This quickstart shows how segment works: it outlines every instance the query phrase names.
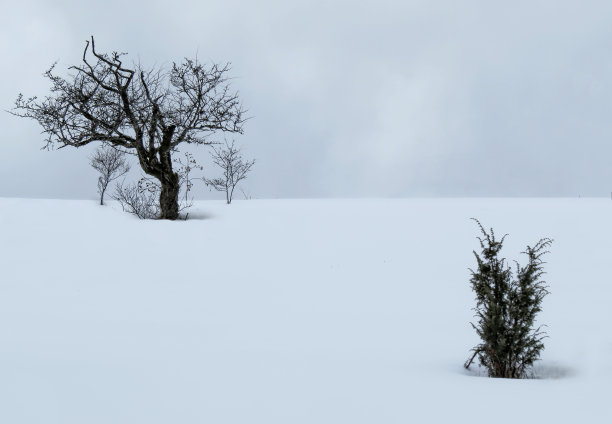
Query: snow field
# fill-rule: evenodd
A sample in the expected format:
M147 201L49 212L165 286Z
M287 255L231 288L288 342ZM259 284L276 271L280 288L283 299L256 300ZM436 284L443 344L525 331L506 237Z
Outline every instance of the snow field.
M612 387L612 283L612 201L603 199L250 200L227 205L221 202L197 201L187 222L142 221L121 212L117 205L100 207L93 201L0 199L0 423L323 423L490 422L493 416L499 422L608 422L612 417L609 399ZM478 339L470 324L474 297L470 289L468 268L475 266L472 250L478 249L477 228L469 218L476 217L499 234L509 233L502 255L524 262L518 253L544 236L555 239L545 266L551 294L545 299L539 322L549 325L545 349L537 370L540 379L515 381L482 378L461 368Z

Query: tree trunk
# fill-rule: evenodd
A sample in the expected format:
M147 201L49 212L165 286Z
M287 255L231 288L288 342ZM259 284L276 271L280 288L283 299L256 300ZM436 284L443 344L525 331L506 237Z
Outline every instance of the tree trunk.
M178 200L180 188L178 175L174 172L170 172L172 173L163 175L160 181L161 183L161 188L159 202L160 200L160 211L161 209L160 219L164 219L175 220L179 218L179 200Z
M148 151L142 143L142 138L136 145L139 161L144 172L159 180L161 186L159 199L160 213L159 219L175 220L179 218L179 194L180 188L179 175L172 169L171 146L171 140L176 126L169 126L163 133L160 148L156 149L152 146Z
M100 191L100 205L104 205L104 196L106 188L106 186L104 186Z

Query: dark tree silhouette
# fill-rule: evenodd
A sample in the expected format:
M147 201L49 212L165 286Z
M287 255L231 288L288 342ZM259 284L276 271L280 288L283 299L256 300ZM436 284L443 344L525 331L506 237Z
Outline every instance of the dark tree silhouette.
M104 205L104 196L109 184L113 181L129 172L130 166L125 157L125 153L117 149L107 146L102 146L96 150L95 154L90 159L91 166L98 171L100 175L98 179L98 192L100 195L100 205Z
M179 176L173 168L172 154L183 143L211 145L210 137L216 132L242 133L245 112L240 103L237 92L231 92L228 80L229 64L204 66L196 60L186 59L180 64L174 63L170 69L144 69L139 65L128 67L122 63L123 53L114 52L110 54L96 52L93 36L85 45L81 64L68 68L73 72L66 78L55 75L53 66L44 74L51 82L51 93L40 101L37 97L26 98L19 94L12 114L34 119L42 126L48 148L56 144L61 148L68 146L80 147L93 142L103 142L133 152L138 158L139 165L146 174L158 180L161 188L159 197L160 219L176 219L179 215Z

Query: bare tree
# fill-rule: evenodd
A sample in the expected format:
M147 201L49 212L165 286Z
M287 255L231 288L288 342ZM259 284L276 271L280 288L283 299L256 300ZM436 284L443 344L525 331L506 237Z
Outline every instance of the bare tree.
M51 93L40 101L37 97L24 98L21 93L15 101L14 115L34 119L42 126L47 148L58 144L60 148L67 146L81 147L92 142L102 142L134 152L144 173L158 180L161 188L159 196L160 219L176 219L179 215L179 176L173 168L172 154L181 143L211 145L210 136L217 132L243 133L244 113L236 92L231 92L228 80L229 64L204 66L196 60L186 59L180 64L174 63L169 71L154 68L146 69L137 64L131 67L122 64L123 53L98 53L93 38L85 44L81 64L69 68L72 72L66 79L54 73L55 64L44 74L51 84Z
M90 165L100 173L98 180L98 192L100 195L100 205L104 205L104 195L110 182L111 182L124 175L130 170L130 166L125 157L125 153L109 146L102 146L96 150L95 154L90 159Z
M223 170L223 177L212 179L204 179L205 184L216 190L225 192L227 204L231 204L234 190L240 181L244 180L254 164L256 160L247 161L243 160L241 153L239 148L235 146L234 141L230 143L226 141L224 147L213 147L213 162Z

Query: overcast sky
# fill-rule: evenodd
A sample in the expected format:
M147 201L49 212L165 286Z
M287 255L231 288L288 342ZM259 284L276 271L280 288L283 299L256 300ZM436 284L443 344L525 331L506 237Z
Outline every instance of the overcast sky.
M21 0L4 4L0 40L2 56L1 109L10 110L17 94L45 96L49 85L41 74L57 59L59 73L79 61L87 38L94 34L98 50L129 52L128 59L152 65L166 65L197 54L202 61L232 62L233 84L252 118L236 141L242 145L246 156L257 158L256 167L244 187L255 198L309 197L516 196L610 196L612 184L612 2L604 0L496 1L489 0L263 1L206 0L198 1L37 1ZM0 196L83 198L96 198L96 175L86 160L92 148L40 151L44 143L37 123L1 112ZM207 162L208 151L196 151L208 177L217 173ZM195 186L197 197L211 197L202 184Z

